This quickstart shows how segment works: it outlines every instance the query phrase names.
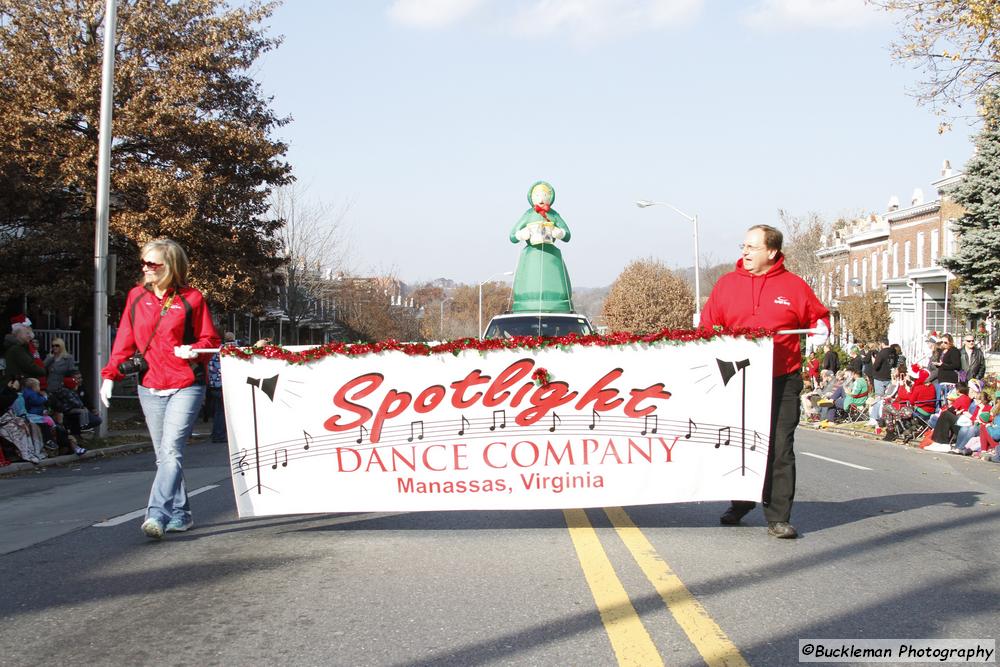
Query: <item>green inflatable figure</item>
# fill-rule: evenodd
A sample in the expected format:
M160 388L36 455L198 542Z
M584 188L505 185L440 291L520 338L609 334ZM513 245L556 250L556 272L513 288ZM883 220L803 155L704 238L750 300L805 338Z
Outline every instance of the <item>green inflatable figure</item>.
M538 181L531 186L528 193L529 208L511 230L510 237L511 243L527 242L521 253L513 283L513 312L536 312L559 313L573 312L571 282L560 251L555 245L556 240L569 241L571 236L569 228L558 213L550 208L555 196L553 187L548 182Z

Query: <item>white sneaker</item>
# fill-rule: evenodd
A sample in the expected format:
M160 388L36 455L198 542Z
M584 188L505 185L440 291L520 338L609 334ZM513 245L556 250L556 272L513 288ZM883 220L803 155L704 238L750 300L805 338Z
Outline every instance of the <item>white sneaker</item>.
M878 423L876 419L872 419L868 420L867 425L872 427L874 428L878 427Z
M163 525L157 520L153 518L147 518L140 527L142 532L148 537L154 539L160 539L163 537L164 531Z

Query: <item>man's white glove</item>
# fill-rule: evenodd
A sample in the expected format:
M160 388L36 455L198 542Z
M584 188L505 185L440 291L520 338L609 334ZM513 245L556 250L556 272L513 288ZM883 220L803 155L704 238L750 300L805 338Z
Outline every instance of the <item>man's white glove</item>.
M104 406L106 408L110 407L110 403L114 382L109 379L103 379L99 392L101 402Z
M194 359L200 355L193 350L191 345L174 346L174 355L182 359Z
M527 241L531 234L531 233L527 226L515 232L515 238L522 241Z
M825 321L819 320L813 328L814 333L809 335L807 338L807 349L817 349L824 345L828 340L830 335L829 329Z

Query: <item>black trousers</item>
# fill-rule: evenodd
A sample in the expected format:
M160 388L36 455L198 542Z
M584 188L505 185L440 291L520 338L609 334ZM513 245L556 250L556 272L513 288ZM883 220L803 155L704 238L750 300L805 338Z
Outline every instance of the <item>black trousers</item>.
M769 522L789 522L795 493L795 474L794 434L800 418L800 395L803 389L802 375L799 371L773 378L770 428L771 434L769 444L767 464L762 490L762 500L765 518ZM750 501L732 501L734 508L750 510L756 505Z

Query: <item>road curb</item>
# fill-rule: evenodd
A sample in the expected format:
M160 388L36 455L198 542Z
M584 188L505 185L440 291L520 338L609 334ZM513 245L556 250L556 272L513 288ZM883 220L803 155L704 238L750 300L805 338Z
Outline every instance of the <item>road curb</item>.
M70 464L76 462L106 457L129 452L143 451L152 448L152 442L148 440L138 440L137 442L92 449L88 449L84 455L80 456L73 454L55 456L42 459L37 465L24 461L12 463L6 466L0 466L0 476L54 466ZM208 436L196 436L191 438L188 444L197 444L210 442Z

